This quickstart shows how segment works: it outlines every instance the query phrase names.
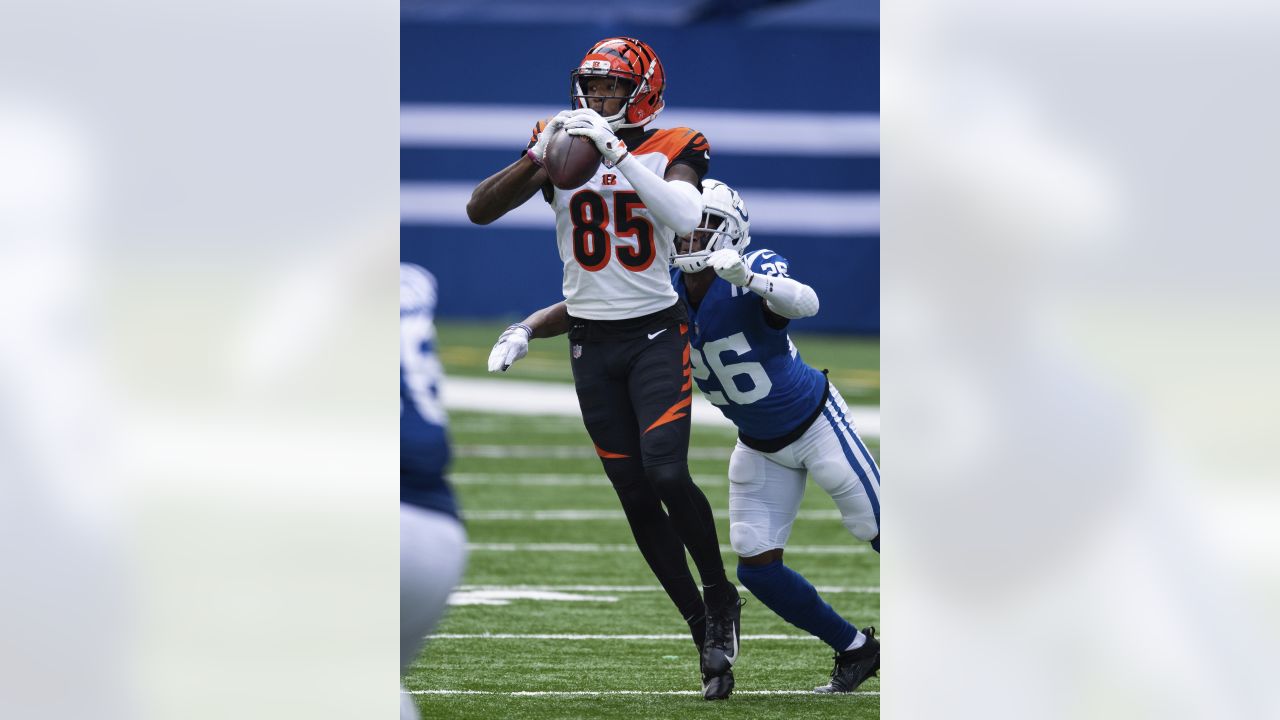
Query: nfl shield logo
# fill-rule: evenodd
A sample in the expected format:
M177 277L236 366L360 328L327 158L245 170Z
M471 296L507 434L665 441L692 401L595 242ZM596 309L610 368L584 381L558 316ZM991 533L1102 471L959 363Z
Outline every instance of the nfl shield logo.
M580 358L582 354L582 346L576 344L571 347L571 354L574 359Z

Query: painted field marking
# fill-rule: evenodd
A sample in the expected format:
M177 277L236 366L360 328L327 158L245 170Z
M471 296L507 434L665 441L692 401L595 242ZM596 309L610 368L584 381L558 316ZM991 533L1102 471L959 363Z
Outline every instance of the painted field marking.
M549 640L582 641L674 640L689 641L691 636L687 633L655 634L579 634L557 633L440 633L427 636L431 640ZM820 641L816 637L808 635L768 634L740 635L742 641Z
M466 521L603 521L626 520L623 510L603 509L546 509L539 510L463 510L463 516ZM797 512L796 519L807 520L840 520L841 516L838 510L802 510ZM718 509L713 511L714 518L729 519L729 510Z
M469 592L492 591L533 591L573 593L578 592L628 593L666 592L660 585L578 585L569 584L559 585L534 585L528 584L506 585L489 585L475 584L458 586L457 590ZM819 593L836 594L846 593L863 594L880 594L879 586L820 586L815 587ZM737 586L740 593L747 593L746 587Z
M456 485L532 486L557 486L574 487L597 486L603 488L612 488L609 480L602 474L580 474L550 473L546 474L524 473L453 473L448 476L449 481ZM717 475L692 475L694 482L702 486L725 486L729 483L725 477Z
M493 691L471 690L427 689L425 690L403 690L402 694L415 695L473 695L523 697L595 697L613 695L644 696L703 696L701 691L687 690L650 691L634 690L564 691ZM810 690L778 689L780 690L734 690L734 695L820 695ZM845 695L879 697L880 691L856 691Z
M617 602L619 598L609 595L586 595L555 590L548 590L532 588L492 587L479 589L470 589L458 588L455 592L451 593L447 601L449 606L473 605L496 606L508 605L514 600L523 600L565 602Z
M498 459L531 459L535 458L568 459L599 459L593 448L579 445L511 445L483 444L467 444L454 446L455 457ZM728 460L733 448L729 446L721 447L690 447L688 457L692 460Z
M634 544L555 543L471 543L467 546L470 551L483 552L575 552L592 553L615 552L639 552ZM845 555L864 554L872 552L871 548L865 545L833 546L811 545L787 546L786 553L813 555ZM730 545L720 545L720 552L725 553L734 553Z
M442 400L448 410L474 411L507 415L557 416L580 419L580 408L572 383L542 382L494 378L450 377ZM847 413L862 438L879 438L881 426L880 406L852 405ZM695 425L733 429L733 423L699 393L694 393L691 420ZM444 211L450 214L460 215L462 224L469 224L462 209L473 188L469 185L460 184L454 189L462 201ZM539 227L551 221L541 208L529 204L503 218L510 221L523 212L533 213ZM405 199L412 201L413 193L402 186L402 216L405 210ZM763 217L767 212L759 208L760 198L752 196L758 214ZM877 199L874 209L877 225L879 208ZM733 445L731 441L725 449L726 455ZM438 209L433 201L432 212Z

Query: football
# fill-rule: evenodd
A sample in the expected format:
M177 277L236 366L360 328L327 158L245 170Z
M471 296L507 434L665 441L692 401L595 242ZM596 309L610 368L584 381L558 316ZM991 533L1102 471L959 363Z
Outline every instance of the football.
M544 159L544 166L553 185L564 190L576 188L588 182L596 173L602 158L594 143L587 137L570 135L565 129L558 128L548 142Z

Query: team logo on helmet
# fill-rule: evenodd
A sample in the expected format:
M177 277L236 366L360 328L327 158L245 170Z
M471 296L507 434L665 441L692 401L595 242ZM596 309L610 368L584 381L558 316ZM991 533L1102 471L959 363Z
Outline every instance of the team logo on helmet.
M587 100L595 98L612 99L617 95L601 96L588 95L584 80L591 77L610 77L617 83L626 83L627 93L619 110L604 118L614 129L643 126L652 120L665 107L662 97L665 86L665 74L657 55L647 44L634 38L616 37L600 41L588 51L578 66L571 73L571 104L574 109L589 107Z

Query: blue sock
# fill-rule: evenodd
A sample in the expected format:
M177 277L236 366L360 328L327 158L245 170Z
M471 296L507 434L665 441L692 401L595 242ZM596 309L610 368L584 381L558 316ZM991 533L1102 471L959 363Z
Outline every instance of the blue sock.
M875 552L880 553L880 537L878 534L870 543L873 548Z
M737 575L742 584L765 605L779 616L793 625L810 633L828 644L837 652L842 652L852 643L857 634L857 629L834 611L831 606L821 599L813 585L802 576L779 561L764 565L738 564Z

